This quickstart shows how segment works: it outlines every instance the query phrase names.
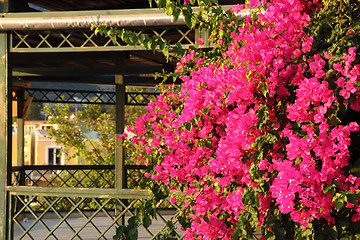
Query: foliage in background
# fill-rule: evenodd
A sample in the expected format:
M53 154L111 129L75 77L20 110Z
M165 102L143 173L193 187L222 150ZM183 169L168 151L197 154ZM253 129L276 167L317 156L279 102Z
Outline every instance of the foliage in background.
M74 152L66 157L68 160L75 157L83 158L86 164L98 165L105 164L105 165L114 164L114 158L115 154L113 150L115 143L115 125L111 115L103 112L101 105L86 105L83 110L79 109L75 115L70 112L71 104L55 104L54 108L49 107L48 105L43 108L48 117L49 123L56 124L56 128L52 128L48 130L48 135L52 138L54 138L57 144L62 144L65 149L64 153L69 154L71 148Z
M26 112L25 119L26 121L33 120L44 120L45 116L42 110L43 108L43 107L42 103L34 102L32 102L29 107L27 111Z
M169 196L169 189L184 191L185 207L179 218L188 239L257 239L255 232L260 230L263 239L358 239L360 235L360 166L357 116L360 108L359 82L360 72L358 44L360 31L359 27L360 5L358 0L322 1L291 0L250 0L248 6L259 8L251 16L240 22L232 17L244 7L239 5L224 13L215 1L176 1L156 0L157 5L171 15L178 16L179 10L185 17L190 28L201 26L208 28L215 44L214 49L207 52L191 49L179 62L175 72L184 82L179 86L172 86L159 96L156 102L148 106L149 113L138 119L134 128L127 129L137 135L130 141L126 141L127 146L134 145L139 151L134 153L133 158L147 164L150 170L143 184L153 192L153 203ZM136 232L136 227L145 222L139 221L120 228L114 239L130 239L126 232ZM124 39L122 30L111 29L107 35ZM189 10L194 3L205 6L197 14ZM156 215L142 207L142 213L152 220ZM175 226L169 226L169 234L162 239L175 239L171 233ZM146 45L148 40L133 38L132 42Z
M115 153L113 149L115 145L115 128L116 110L114 105L101 105L91 104L83 106L81 105L77 106L75 111L71 104L55 104L54 107L46 105L43 109L50 123L56 126L50 129L48 133L51 138L55 139L56 143L60 144L64 146L63 152L67 154L67 161L78 156L85 164L94 165L110 165L114 164ZM146 106L134 106L130 105L125 107L125 126L130 126L134 124L136 119L147 112ZM150 92L154 90L143 88L127 87L127 91L136 92ZM126 164L132 164L129 158L127 153L125 161ZM73 154L69 155L72 151L73 149Z

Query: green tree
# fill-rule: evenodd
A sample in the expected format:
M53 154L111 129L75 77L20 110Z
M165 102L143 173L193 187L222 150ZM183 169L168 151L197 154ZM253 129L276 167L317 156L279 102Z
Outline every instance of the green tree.
M64 145L64 152L67 153L67 159L78 157L84 159L87 164L97 165L106 164L104 165L114 164L114 145L115 141L114 137L115 129L115 125L111 115L103 111L102 106L91 104L85 106L84 108L77 111L76 115L70 111L71 107L71 104L55 104L54 109L47 105L44 108L45 113L49 116L49 123L53 124L57 127L53 127L48 130L49 136L55 139L56 143ZM74 154L69 154L71 147L73 150Z
M32 102L29 107L27 111L25 116L25 120L44 120L44 116L45 117L42 110L43 108L43 104L41 103L36 102Z
M75 108L70 104L55 104L54 108L47 105L44 107L44 111L48 116L49 122L55 126L48 130L48 135L58 143L64 146L62 153L64 153L67 161L73 158L78 157L80 161L79 164L85 163L89 165L113 165L115 161L115 106L107 106L90 104L83 106L78 106ZM79 182L75 179L82 179L80 184L84 187L114 187L114 174L106 171L95 171L86 174L81 171L71 175L67 172L62 173L62 178L67 179L66 186L77 186ZM126 110L127 124L133 124L135 120L146 111L146 107L131 106L127 106ZM132 164L136 163L130 158L130 152L137 150L128 147L125 157L125 164ZM63 182L59 182L60 186Z
M133 126L135 123L136 119L147 112L146 107L147 106L141 106L127 105L129 106L125 106L125 127L129 126ZM116 116L116 107L115 105L111 105L106 108L107 113L111 116L112 120L114 120L115 122Z
M97 165L108 165L114 164L115 158L115 122L116 110L115 106L106 106L91 104L77 107L75 112L72 104L55 104L54 108L47 105L43 109L48 118L50 123L56 126L49 129L48 133L51 138L55 139L56 143L60 144L64 146L63 152L67 155L66 160L76 157L80 157L86 164ZM146 106L125 106L125 126L134 125L136 119L146 112ZM125 164L134 164L130 158L130 153L125 154ZM149 91L151 90L135 89L129 88L128 91ZM71 149L73 149L73 154L69 154ZM134 149L127 149L128 153Z

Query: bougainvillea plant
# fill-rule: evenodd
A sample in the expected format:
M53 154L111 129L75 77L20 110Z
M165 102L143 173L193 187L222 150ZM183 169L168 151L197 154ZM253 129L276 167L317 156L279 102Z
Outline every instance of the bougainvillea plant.
M149 167L146 184L154 189L182 190L185 207L180 217L187 239L360 239L360 169L357 114L360 108L360 70L358 50L360 3L355 0L326 1L314 0L250 0L247 6L259 9L242 21L232 18L246 6L240 4L225 14L224 21L213 23L211 35L215 48L210 52L192 49L179 61L175 73L183 80L181 85L168 87L156 102L149 104L148 113L137 120L135 127L127 129L136 135L130 140L125 140L125 145L133 144L141 149L132 156ZM185 1L181 6L192 5L195 1ZM199 39L198 44L203 44L203 40ZM173 203L177 198L170 198Z

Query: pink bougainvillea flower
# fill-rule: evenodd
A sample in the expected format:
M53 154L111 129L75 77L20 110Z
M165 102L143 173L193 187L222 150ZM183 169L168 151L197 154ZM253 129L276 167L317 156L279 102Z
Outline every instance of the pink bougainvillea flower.
M233 14L234 14L238 13L245 8L245 5L243 4L239 5L241 4L237 4L237 5L230 9Z
M328 59L332 58L332 54L328 54L328 52L326 51L324 52L324 56L327 60Z
M333 64L333 68L337 71L341 72L342 70L342 68L341 63L338 62Z
M350 29L347 31L348 36L349 35L354 35L355 34L354 30Z
M204 42L202 38L199 38L197 41L197 42L199 45L203 45L204 43Z

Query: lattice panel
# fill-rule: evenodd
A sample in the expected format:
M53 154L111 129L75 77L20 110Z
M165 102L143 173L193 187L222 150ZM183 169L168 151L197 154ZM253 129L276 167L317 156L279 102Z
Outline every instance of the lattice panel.
M87 165L83 166L79 165L64 165L62 166L26 166L22 169L21 167L14 167L13 171L12 180L13 185L20 185L21 174L23 173L24 185L36 186L59 187L73 187L96 188L114 188L115 184L115 165ZM138 165L125 165L127 184L127 188L133 189L138 187L142 178L144 177L146 166Z
M38 89L25 89L27 94L34 97L33 101L36 102L60 103L73 103L86 104L115 104L115 92L86 91L82 91L60 90Z
M64 171L54 170L31 170L25 171L25 182L29 184L27 185L38 186L67 187L73 187L96 188L113 188L114 186L115 172L112 170L104 170L100 169L86 170L79 170L68 170Z
M146 199L130 199L105 197L101 196L87 197L69 197L65 192L64 196L52 196L52 192L45 196L34 196L12 193L12 210L10 220L13 231L13 235L15 239L96 239L111 239L115 232L115 228L121 223L124 218L126 224L128 218L134 215L135 207ZM181 230L180 224L177 221L177 217L183 204L171 204L173 211L163 211L157 208L156 213L156 218L151 226L147 228L143 226L139 226L139 239L155 239L167 228L166 225L170 223L177 227L177 238L182 239L184 234ZM67 205L66 211L59 211L59 205ZM84 209L83 204L91 205L92 209ZM117 208L122 210L116 215L115 215L115 204ZM40 206L39 202L43 203Z
M115 98L116 100L115 92L86 91L57 90L43 89L25 89L26 94L34 97L33 102L56 103L91 104L106 104L111 105L115 104ZM142 106L146 105L151 102L155 101L159 93L152 93L130 92L126 92L126 105L135 105Z
M159 94L157 93L145 93L131 92L127 92L126 95L126 100L125 104L128 105L146 105L151 102L154 102Z
M146 168L146 166L138 165L127 165L126 167L125 165L126 171L126 176L127 184L127 188L132 189L138 188L140 183L140 182L144 176Z
M93 31L81 29L73 29L69 30L53 30L31 31L13 31L11 35L11 52L37 52L50 51L54 52L59 51L77 51L93 49L102 50L106 48L114 50L129 50L129 46L120 40L117 42L113 43L110 38L102 36L99 34L95 35ZM184 47L196 44L195 43L195 33L187 28L185 27L174 27L170 28L145 28L141 30L137 29L131 29L139 34L143 33L151 36L156 35L163 39L169 40L172 44L181 43ZM140 49L142 48L136 48L132 50Z
M57 197L45 196L41 197L33 196L14 196L14 201L22 207L12 215L12 223L19 229L14 234L17 239L70 239L84 239L88 238L87 232L91 231L95 239L110 239L114 233L114 227L118 225L119 219L126 213L132 214L130 208L140 200L132 200L129 204L125 204L123 200L115 199L116 203L123 207L124 211L115 217L114 210L107 207L110 203L114 207L113 199L107 199L63 197ZM82 205L90 200L96 209L90 212L83 209ZM59 211L58 205L65 204L70 205L66 211ZM108 222L108 225L99 224L99 215L101 220ZM44 204L39 206L39 201ZM27 221L19 221L24 219L27 218Z

